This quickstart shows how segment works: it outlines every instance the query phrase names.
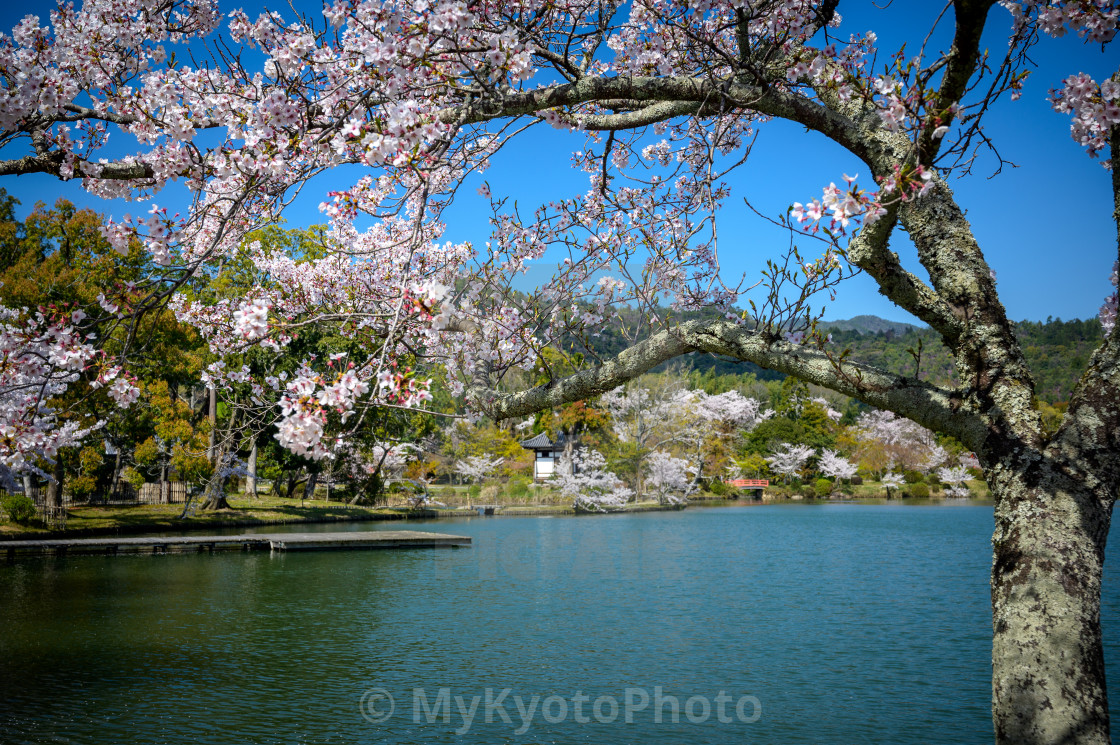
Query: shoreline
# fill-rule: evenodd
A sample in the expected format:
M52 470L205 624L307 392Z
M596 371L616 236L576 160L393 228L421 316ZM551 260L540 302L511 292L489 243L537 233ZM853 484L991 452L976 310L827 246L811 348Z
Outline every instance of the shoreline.
M67 539L176 533L187 534L216 529L251 528L282 525L352 523L421 520L452 520L482 517L476 509L458 509L444 508L411 510L393 507L367 507L344 505L261 505L237 499L238 505L230 510L198 513L195 517L183 521L172 515L149 514L128 515L134 522L94 527L77 527L53 530L38 526L19 526L9 523L0 525L0 546L9 541ZM812 505L835 504L902 504L907 503L944 504L946 499L771 499L767 500L711 499L692 500L686 505L666 505L650 502L634 503L620 509L604 512L577 511L568 505L497 505L493 513L484 517L593 516L678 511L691 507L695 508L789 504ZM275 513L302 509L310 513L285 516L253 516L254 510ZM972 504L990 502L981 497L960 501ZM140 505L149 508L179 507L177 505ZM79 511L107 508L93 507L77 507ZM123 509L137 510L135 506ZM81 520L80 515L71 519Z
M254 506L250 503L230 510L197 513L195 517L182 520L172 517L162 517L157 514L142 522L99 527L78 527L53 530L37 526L0 525L0 546L9 541L43 540L121 536L176 532L183 534L216 529L264 527L274 525L349 523L420 520L445 520L480 517L476 509L425 509L411 510L387 507L333 506L309 505L302 507L287 504L277 509L317 510L319 514L298 515L287 517L257 517L235 515L240 511L251 512ZM661 505L654 503L636 503L614 511L601 513L582 512L566 505L499 506L489 517L601 515L662 511L676 511L685 508L678 505ZM719 500L720 504L733 503L737 500ZM78 507L79 510L100 508Z

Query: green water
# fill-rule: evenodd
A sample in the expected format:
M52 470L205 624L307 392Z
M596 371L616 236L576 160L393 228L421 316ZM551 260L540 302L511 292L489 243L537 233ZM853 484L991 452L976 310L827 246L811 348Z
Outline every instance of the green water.
M9 743L820 743L989 743L989 572L992 507L827 504L715 508L609 517L487 518L424 524L422 528L473 536L474 548L437 551L71 557L0 562L0 742ZM1112 701L1120 701L1120 594L1114 550L1110 549L1103 609ZM358 524L352 529L401 529L399 524Z

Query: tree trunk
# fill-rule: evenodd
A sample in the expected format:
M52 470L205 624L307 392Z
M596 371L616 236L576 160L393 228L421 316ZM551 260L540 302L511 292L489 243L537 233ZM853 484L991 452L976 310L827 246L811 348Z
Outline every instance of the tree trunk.
M225 479L223 478L215 493L208 497L205 502L201 505L201 510L208 511L226 509L231 509L224 491L224 485Z
M247 468L247 474L245 486L245 491L248 496L254 499L258 498L257 487L257 472L258 450L255 440L252 444L248 459Z
M305 497L312 500L315 498L315 494L319 473L317 470L310 473L304 492Z
M286 498L294 498L296 488L297 488L301 480L301 467L294 470L287 472L285 481L286 485L284 494L282 496Z
M223 474L224 469L218 468L213 473L207 483L205 490L205 499L199 507L205 511L212 510L229 509L226 493L226 485L229 477ZM225 453L218 453L219 462L224 461Z
M29 498L33 498L34 485L32 476L25 472L22 476L22 480L24 492L24 495Z
M216 465L217 445L217 399L216 388L209 388L208 417L210 428L207 457L212 465Z
M1093 493L1083 482L1061 473L1057 467L1040 458L1029 466L1008 464L988 470L988 480L997 496L992 577L993 631L993 717L997 743L1024 745L1048 743L1109 743L1109 716L1100 623L1100 592L1104 551L1111 518L1111 500Z
M122 467L122 455L119 447L114 460L114 465L111 477L108 493L108 498L112 499L118 488L119 484Z
M53 478L48 484L45 499L45 505L49 508L56 508L61 506L63 497L63 489L65 473L65 469L62 452L57 452L55 462L52 474Z

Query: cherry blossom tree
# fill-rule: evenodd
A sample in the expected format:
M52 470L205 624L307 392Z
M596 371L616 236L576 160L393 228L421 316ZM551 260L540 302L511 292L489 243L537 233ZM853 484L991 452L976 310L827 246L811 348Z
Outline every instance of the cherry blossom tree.
M919 470L925 473L929 472L943 463L949 458L948 453L945 448L940 445L935 444L930 447L926 456Z
M683 389L679 381L664 379L647 387L635 385L608 391L600 401L609 414L614 432L619 441L626 446L627 458L633 463L635 491L639 498L644 494L646 463L651 453L671 443L688 439L690 427L697 419L692 408L693 398L692 392Z
M944 451L936 442L934 433L915 422L886 411L877 410L861 414L855 425L857 437L862 443L869 444L878 449L886 456L888 468L900 467L906 470L928 471L944 459Z
M624 506L633 494L632 490L615 474L606 468L606 458L597 450L583 448L573 450L570 454L566 454L558 461L554 477L554 482L563 495L573 500L573 506L578 511L604 512L618 509Z
M649 456L646 463L648 472L646 481L652 488L659 502L663 504L684 504L695 483L693 476L697 469L689 464L687 460L674 457L662 451L656 451Z
M402 478L405 467L416 456L418 447L411 443L373 441L365 444L351 441L337 446L333 458L339 469L337 474L348 480L352 488L351 504L355 504L384 499L384 489L386 482ZM310 473L308 486L304 493L314 493L315 482Z
M793 477L799 476L809 458L815 454L815 450L807 445L798 445L786 443L766 459L772 472L785 476L787 482Z
M1101 570L1112 507L1120 482L1120 337L1111 332L1094 355L1055 434L1045 434L1032 402L1033 378L997 293L994 276L950 185L1000 140L987 115L999 100L1020 96L1034 45L1071 30L1107 53L1120 11L1105 0L1047 1L995 0L959 0L936 16L948 44L886 45L873 33L844 31L836 0L689 3L675 0L596 4L527 0L505 4L336 2L319 19L219 10L215 0L90 0L80 7L61 4L46 23L29 15L0 44L0 175L39 173L80 181L91 194L144 201L140 214L119 215L104 231L114 246L140 240L165 272L149 289L163 303L199 271L219 271L231 256L247 254L285 281L217 310L178 296L173 305L220 352L251 344L287 348L303 324L329 320L365 343L351 373L308 365L284 385L281 413L284 444L317 459L330 456L323 420L376 407L423 407L429 386L404 359L440 364L473 409L502 420L603 393L678 355L701 351L741 359L828 388L954 437L977 454L996 501L993 571L993 713L998 742L1108 742L1109 721L1099 620ZM756 287L721 275L718 213L732 192L727 174L750 157L755 132L777 118L824 137L862 162L869 177L838 176L817 195L793 195L785 226L819 249L811 254L794 245L776 251ZM445 239L444 215L458 188L526 128L543 125L586 133L572 163L589 177L585 194L558 198L529 214L483 185L491 204L494 234L484 252ZM935 330L955 357L958 386L942 387L858 363L815 332L823 297L857 271L868 275L888 298ZM323 259L301 265L254 254L242 238L274 220L314 175L343 164L361 165L368 173L327 196ZM1120 218L1120 81L1075 74L1054 83L1053 106L1071 117L1071 135L1091 156L1106 155ZM644 333L615 359L512 393L496 385L509 370L532 370L548 345L600 332L620 308L642 307ZM553 248L567 258L533 293L516 292L510 281ZM921 267L907 266L888 244L901 229L911 238ZM11 452L25 452L50 423L13 430ZM191 195L182 215L157 203L172 183ZM1007 30L1007 47L981 51L988 24ZM680 320L682 311L715 307L723 318ZM1114 296L1100 314L1109 329L1116 323Z
M818 470L827 477L841 479L850 479L855 476L858 470L857 466L841 456L835 451L827 449L823 449L818 462Z
M456 462L456 468L463 476L476 482L481 482L492 473L504 462L504 458L489 458L485 456L470 456Z
M838 423L843 416L842 412L833 409L830 402L826 399L822 397L816 397L811 400L820 405L828 418Z
M693 486L697 484L703 475L706 461L717 460L722 442L735 433L750 432L761 422L773 415L773 411L765 408L759 400L747 397L735 390L713 395L701 390L680 391L669 404L676 422L679 426L678 438L688 444L695 467L693 471Z
M901 474L897 474L893 472L888 472L882 476L881 482L887 491L888 498L890 498L892 489L900 490L904 482L904 478Z
M963 466L957 466L948 468L941 468L937 470L938 477L942 482L948 485L946 492L948 496L960 498L968 497L970 492L965 482L971 477L967 467Z

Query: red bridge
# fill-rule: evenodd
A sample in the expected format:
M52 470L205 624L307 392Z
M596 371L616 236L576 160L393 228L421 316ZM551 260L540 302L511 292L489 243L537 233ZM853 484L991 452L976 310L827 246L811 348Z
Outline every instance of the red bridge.
M724 483L737 488L758 489L764 488L769 486L769 480L763 479L738 479L730 481Z

